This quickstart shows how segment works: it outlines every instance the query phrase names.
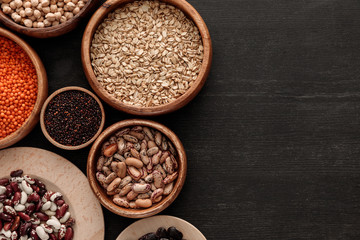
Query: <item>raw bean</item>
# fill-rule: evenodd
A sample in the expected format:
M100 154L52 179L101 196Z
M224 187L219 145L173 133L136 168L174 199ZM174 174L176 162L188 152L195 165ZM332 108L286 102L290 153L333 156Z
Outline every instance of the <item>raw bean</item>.
M52 202L48 201L47 202L43 204L41 209L43 210L41 211L45 211L49 209L50 209L51 205L51 203Z
M44 184L39 180L38 179L34 179L35 181L35 183L39 188L44 189L46 188Z
M23 177L25 181L29 183L30 184L35 184L35 180L28 176L29 175L24 175Z
M71 227L67 227L66 232L64 239L65 240L72 240L73 238L73 233L74 235L73 230Z
M9 197L13 194L13 187L12 189L11 185L7 185L6 188L5 194L8 198Z
M13 220L13 217L10 215L6 214L2 212L1 214L0 212L0 219L4 220L5 221L9 222Z
M170 183L166 185L165 184L163 195L168 195L172 192L173 188L174 182L172 182Z
M177 153L171 142L168 142L168 145L169 149L172 154L172 155L176 156L177 154Z
M173 174L174 173L174 169L173 162L169 156L165 161L164 165L165 169L166 172L170 174Z
M18 170L12 171L10 174L11 177L21 177L23 173L23 170L19 169Z
M75 220L74 219L70 217L65 223L65 226L70 227L74 225L75 224Z
M60 199L56 201L55 200L55 204L60 207L61 206L65 203L65 201L61 199Z
M27 234L29 229L31 225L32 224L28 222L24 222L26 223L22 223L20 226L20 228L19 232L21 236L23 236Z
M1 178L3 179L0 179L0 184L1 186L5 186L9 184L9 179L5 178Z
M122 179L119 186L117 187L122 188L126 185L129 184L132 180L133 179L129 176L126 176L126 177Z
M150 183L154 182L153 181L153 174L149 174L146 178L145 176L145 182Z
M149 174L153 172L153 165L151 159L150 160L150 161L146 168L146 169Z
M57 205L53 202L51 202L51 204L50 211L55 212L56 212L57 208ZM40 210L41 206L40 204L40 207L36 210Z
M130 208L129 207L129 201L125 198L114 198L113 201L114 203L122 207Z
M148 156L152 156L157 153L158 153L159 149L158 147L153 147L147 150L147 154Z
M106 157L110 157L115 154L115 153L118 149L117 144L110 144L110 145L106 147L104 151L104 154Z
M148 158L146 149L144 149L140 151L140 155L142 162L146 165L148 165L150 161L149 156Z
M125 142L124 138L119 138L117 142L118 149L118 153L122 155L124 152L126 148L126 140Z
M155 187L158 188L162 188L164 187L163 178L160 172L155 170L152 174L153 174L154 182Z
M167 175L165 171L160 164L159 164L155 166L154 169L155 170L159 171L164 179Z
M110 192L107 191L107 195L108 195L112 196L117 194L122 190L118 188L117 188L116 189Z
M103 166L108 167L110 166L113 160L113 157L112 156L110 157L105 158L105 161Z
M148 147L147 145L148 149L155 147L157 147L156 143L153 141L148 141Z
M136 193L145 193L149 191L150 191L151 187L150 184L145 184L135 183L134 185L133 183L132 190L133 191Z
M12 177L12 179L11 177L9 181L12 182L16 182L20 183L24 180L23 177Z
M49 239L49 235L45 232L44 228L40 226L36 227L36 233L41 240L45 240Z
M49 216L55 216L55 212L54 212L50 210L46 210L44 213Z
M16 211L13 207L9 206L4 206L3 212L7 214L13 216L11 217L15 217L17 215Z
M116 189L120 184L121 183L121 179L119 178L115 178L109 185L107 188L107 191L111 192L112 191Z
M154 137L152 133L148 127L143 127L143 130L146 136L152 141L154 141Z
M31 236L33 240L40 240L37 234L35 229L31 229L33 230L30 230L30 236Z
M130 192L132 188L132 184L130 183L128 184L122 188L120 192L119 191L119 196L122 197L128 194L128 192Z
M144 150L145 149L146 151L147 147L147 142L144 138L144 140L142 140L140 147L141 150Z
M141 132L143 128L141 127L143 126L135 126L130 129L132 130L130 131Z
M16 231L12 231L11 235L10 240L17 240L18 239L18 235Z
M14 206L14 209L19 212L20 211L24 211L26 209L25 205L21 204L18 204Z
M142 175L141 179L145 179L147 176L148 175L146 167L142 167L141 172L142 170Z
M129 166L127 169L128 174L135 180L138 181L141 177L142 175L140 171L134 167L133 166Z
M0 203L5 201L6 197L6 195L5 194L1 194L0 197Z
M139 140L135 137L131 135L123 135L123 138L127 141L133 143L137 143L138 141Z
M116 137L120 137L124 135L129 133L130 132L130 128L125 128L119 131L115 134Z
M29 203L32 202L38 202L40 200L40 196L35 192L33 193L28 196L27 202Z
M59 192L56 192L50 196L50 200L53 202L56 200L60 199L62 196L63 195Z
M110 169L115 173L117 173L118 168L117 170L117 168L118 164L117 166L118 162L114 161L113 161L110 166Z
M129 201L129 207L133 209L139 208L136 206L136 205L135 201L131 201L130 203Z
M170 155L170 157L172 161L174 169L177 170L178 169L178 165L177 161L173 155Z
M101 171L103 166L105 162L105 157L104 156L100 156L97 162L97 171Z
M167 230L163 227L159 227L156 232L156 236L159 238L166 238L168 237L167 232Z
M170 156L170 152L168 151L166 151L162 153L159 163L162 164L165 162L166 158Z
M151 190L154 191L157 189L155 185L154 184L154 183L149 184L151 185Z
M49 234L50 240L58 240L58 238L52 233ZM26 240L28 239L23 239ZM22 239L21 238L21 240L22 240Z
M4 194L6 191L6 187L2 186L0 186L0 194Z
M24 180L21 182L21 185L26 194L30 195L33 191L33 190L28 183Z
M121 178L124 178L126 175L126 164L123 162L118 162L117 165L117 176Z
M126 199L127 197L128 201L132 201L133 200L137 197L139 193L137 193L132 190L127 194Z
M130 158L132 156L130 152L126 152L124 155L124 158Z
M65 222L69 220L67 219L69 219L71 214L70 213L68 210L60 220L60 223L65 223Z
M138 199L134 201L136 202L135 203L137 207L142 208L147 208L152 206L152 201L149 199Z
M113 180L117 178L117 174L114 172L113 172L107 176L104 182L107 184L110 184Z
M164 184L168 184L174 181L178 176L178 172L177 172L173 173L173 174L166 177L163 181Z
M31 215L35 210L35 209L38 207L34 205L36 204L31 203L29 205L28 203L25 211L25 212L27 215ZM19 211L16 209L16 206L15 206L15 210ZM24 206L25 209L25 205L21 205Z
M152 194L151 197L151 201L154 203L158 202L157 199L163 195L164 190L161 188L156 189Z
M155 165L159 164L160 157L162 153L159 149L159 152L153 155L152 160L151 160L153 165Z
M140 143L139 142L135 144L134 143L134 148L136 151L140 151L141 147Z
M130 130L129 135L131 135L135 137L139 140L143 140L144 138L145 137L143 133L138 132L134 131L131 131Z
M31 217L30 219L30 216L22 212L18 212L19 217L23 220L27 222L30 221Z
M162 141L162 137L161 133L157 131L155 135L155 143L160 147L161 147Z
M50 218L48 216L43 213L39 212L35 213L34 212L34 216L42 221L46 221Z
M181 240L183 238L183 234L174 227L169 227L167 232L168 232L169 237L173 238L175 240Z
M8 199L5 199L3 204L9 206L14 206L12 204L12 200Z
M11 182L10 185L14 193L15 192L20 192L21 191L17 182Z
M131 148L130 151L131 154L134 158L139 159L140 159L140 154L135 148Z
M102 170L105 174L107 176L112 173L111 172L111 171L108 167L104 166L102 169Z
M162 150L164 151L168 150L168 143L165 137L163 136L162 142L161 145Z
M129 157L131 158L126 158L126 162L125 160L126 165L131 166L133 166L137 168L142 168L143 166L143 162L136 158Z
M46 220L46 224L53 227L53 228L58 230L58 228L59 230L61 225L59 221L56 217L50 217L52 218L47 221Z
M146 199L151 197L151 191L150 191L146 193L139 194L137 198L140 199Z
M12 200L13 205L18 205L16 204L20 203L21 196L21 192L15 192Z
M63 217L67 211L69 207L67 204L63 204L60 208L56 210L56 216L55 214L56 218L57 218L59 219Z

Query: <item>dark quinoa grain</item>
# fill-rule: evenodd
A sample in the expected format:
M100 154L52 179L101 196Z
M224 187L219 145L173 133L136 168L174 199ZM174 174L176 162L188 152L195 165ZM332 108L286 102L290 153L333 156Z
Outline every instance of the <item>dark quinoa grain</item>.
M70 146L75 146L83 144L90 140L96 133L100 127L102 115L100 107L96 100L88 94L84 92L75 90L67 91L61 93L56 96L49 102L45 112L44 120L46 129L51 138L52 138L57 142L63 145Z

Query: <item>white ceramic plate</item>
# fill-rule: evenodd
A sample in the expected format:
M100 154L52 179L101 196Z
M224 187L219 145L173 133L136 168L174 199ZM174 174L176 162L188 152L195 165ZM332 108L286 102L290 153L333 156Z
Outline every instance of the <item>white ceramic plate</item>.
M135 222L128 227L118 236L116 240L138 240L142 236L150 232L155 232L159 227L163 227L167 229L168 227L173 226L183 233L183 239L190 240L206 240L203 234L195 227L191 224L186 221L176 217L164 215L155 216L143 219Z
M100 205L90 188L87 178L76 166L64 158L58 155L48 151L36 148L22 147L7 149L0 151L0 178L9 177L10 172L19 169L23 169L24 173L39 179L45 184L48 190L57 191L61 192L64 196L65 201L69 204L69 210L75 220L74 231L74 240L100 240L104 239L104 220L102 210Z

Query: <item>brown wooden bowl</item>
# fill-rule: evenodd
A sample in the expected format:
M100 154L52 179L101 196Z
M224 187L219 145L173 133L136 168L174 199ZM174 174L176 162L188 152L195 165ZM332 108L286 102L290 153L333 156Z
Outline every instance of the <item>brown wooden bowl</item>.
M6 15L0 8L0 22L12 30L17 32L31 37L40 38L49 38L59 36L69 32L73 30L79 24L80 20L84 18L90 11L94 9L98 0L89 0L82 9L81 9L79 13L69 20L56 26L47 27L43 28L32 28L26 27L13 21L10 16Z
M140 119L130 119L128 120L124 120L116 123L107 128L98 138L94 143L89 152L87 163L87 175L91 188L103 206L113 213L130 218L142 218L154 215L162 211L170 205L178 196L185 182L187 167L187 160L184 148L178 137L170 129L159 123L153 121ZM159 131L167 137L173 144L178 154L177 158L179 166L179 174L174 186L172 192L158 203L154 204L152 207L144 209L130 209L121 207L113 203L112 199L107 195L105 191L98 182L96 178L96 167L98 158L101 150L102 144L106 141L119 130L126 127L130 127L131 126L145 126L153 128Z
M66 87L59 89L50 95L46 100L42 107L40 115L40 121L41 129L45 137L54 145L62 149L69 150L76 150L84 148L90 145L100 134L103 129L105 122L105 112L102 104L98 97L87 89L75 86L68 86L70 87ZM95 99L99 105L101 110L102 116L102 118L100 126L97 132L96 133L90 140L83 144L74 146L69 146L61 144L54 140L49 134L46 129L44 120L45 114L46 109L50 101L57 95L66 91L72 91L72 90L85 92Z
M212 45L210 35L206 25L199 13L187 2L183 0L161 0L161 1L177 7L181 10L193 21L200 31L204 48L204 53L203 60L199 74L193 85L181 96L177 99L167 104L151 107L142 107L126 104L109 94L98 81L94 73L91 63L90 54L90 50L92 39L97 28L102 22L105 17L111 12L125 4L135 0L108 0L96 11L90 20L86 28L83 36L81 54L84 72L93 90L106 102L113 107L119 110L132 114L146 116L158 115L168 113L179 109L187 104L199 93L205 82L210 70L212 58Z
M27 53L33 64L35 68L37 74L38 82L38 89L37 98L33 110L28 118L18 130L6 137L0 140L0 149L10 146L21 140L23 138L35 127L39 120L39 116L41 108L47 96L48 92L48 86L47 77L45 69L41 60L37 54L34 49L33 49L23 40L14 34L0 27L0 36L6 37L6 38L10 39L16 43Z

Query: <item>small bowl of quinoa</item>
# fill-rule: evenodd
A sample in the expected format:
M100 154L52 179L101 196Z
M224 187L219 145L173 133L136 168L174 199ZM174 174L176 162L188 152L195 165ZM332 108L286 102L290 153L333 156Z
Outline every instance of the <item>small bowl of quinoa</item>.
M145 116L165 114L176 110L186 105L197 95L203 86L209 73L212 59L212 47L210 35L205 23L198 12L187 1L177 0L132 1L126 0L109 0L100 7L91 18L84 33L82 44L82 59L84 71L91 86L100 98L116 109L132 114Z
M76 150L84 148L91 144L96 139L103 129L105 121L105 113L101 102L93 93L86 89L75 86L71 86L57 90L47 98L41 110L40 119L41 128L44 135L53 145L66 150Z
M45 69L37 53L23 40L7 30L0 28L0 149L5 148L14 144L22 139L32 130L39 120L40 110L47 96L48 86Z

